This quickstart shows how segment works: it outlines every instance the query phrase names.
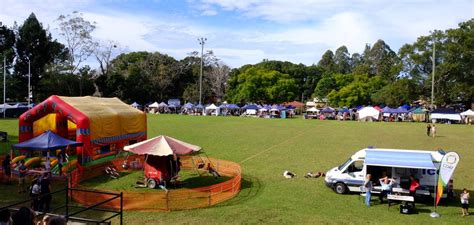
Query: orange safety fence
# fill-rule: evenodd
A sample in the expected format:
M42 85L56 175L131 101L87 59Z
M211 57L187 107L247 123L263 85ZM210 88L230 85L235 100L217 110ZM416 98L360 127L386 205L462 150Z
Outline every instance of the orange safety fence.
M211 163L221 176L231 177L230 179L214 185L190 189L186 188L170 189L166 192L162 190L150 191L151 190L123 191L123 206L125 210L158 211L167 211L189 209L208 207L222 202L232 198L239 193L241 182L241 168L239 164L229 161L211 158L198 158L190 156L181 157L182 169L196 169L197 165L204 163L206 164ZM118 170L125 172L134 170L133 169L123 170L122 165L125 158L117 158L105 163L85 168L83 171L77 169L71 172L70 187L84 189L91 189L81 186L80 182L84 181L91 178L105 175L105 168L113 165ZM110 198L110 196L98 193L79 192L72 194L71 198L78 203L88 206ZM116 209L120 208L120 200L116 199L103 205L105 207ZM138 160L143 161L143 156L138 156L134 155L128 157L128 162ZM116 193L116 191L104 190L99 191L103 191Z

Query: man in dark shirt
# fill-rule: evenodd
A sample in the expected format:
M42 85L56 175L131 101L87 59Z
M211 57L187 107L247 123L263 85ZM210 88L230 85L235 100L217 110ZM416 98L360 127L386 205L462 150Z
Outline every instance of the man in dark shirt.
M11 170L11 160L10 155L6 155L6 156L2 164L4 176L4 180L5 179L7 184L10 184Z
M49 173L46 173L41 181L40 186L41 190L40 195L41 195L39 205L39 211L44 212L48 212L50 209L50 205L52 198L51 193L50 195L51 190L49 177Z

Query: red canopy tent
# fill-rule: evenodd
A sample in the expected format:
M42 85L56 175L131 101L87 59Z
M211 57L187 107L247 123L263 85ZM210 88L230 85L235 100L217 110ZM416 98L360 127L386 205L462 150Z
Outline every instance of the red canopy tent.
M129 146L125 146L123 150L141 155L145 155L145 176L147 179L148 186L154 188L157 183L161 183L164 181L169 182L172 177L176 176L179 170L179 161L176 155L184 155L200 151L201 147L184 142L170 137L161 135L157 137L140 142Z

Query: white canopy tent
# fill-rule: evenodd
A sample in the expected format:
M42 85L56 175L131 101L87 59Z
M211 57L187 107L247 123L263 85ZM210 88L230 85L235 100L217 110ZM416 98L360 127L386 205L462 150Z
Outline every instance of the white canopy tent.
M380 113L378 110L373 107L369 106L363 108L358 111L358 115L359 121L367 121L378 120Z
M219 107L218 107L214 104L212 104L206 107L205 108L205 114L215 115L218 116L219 114Z
M464 112L460 113L461 116L474 116L474 111L470 109Z
M168 106L166 103L162 102L158 104L158 108L167 108Z
M147 107L152 108L158 108L159 106L160 105L156 102L155 102Z
M316 107L312 107L306 110L308 112L314 112L312 113L316 112L316 113L320 111L320 109L319 111Z
M441 119L450 120L461 121L461 115L459 114L449 114L435 113L431 113L430 116L431 120L436 120Z

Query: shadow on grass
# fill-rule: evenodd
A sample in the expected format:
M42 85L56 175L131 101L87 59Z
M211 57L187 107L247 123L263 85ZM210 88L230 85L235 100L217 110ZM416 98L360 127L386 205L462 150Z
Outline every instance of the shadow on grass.
M264 187L264 184L256 177L250 175L244 174L242 174L241 187L241 189L239 193L233 198L221 203L214 206L212 207L224 207L238 205L250 200L260 195Z
M180 181L185 184L181 187L188 188L195 188L209 186L226 181L232 178L223 176L219 177L209 176L199 176L197 177L191 177Z

